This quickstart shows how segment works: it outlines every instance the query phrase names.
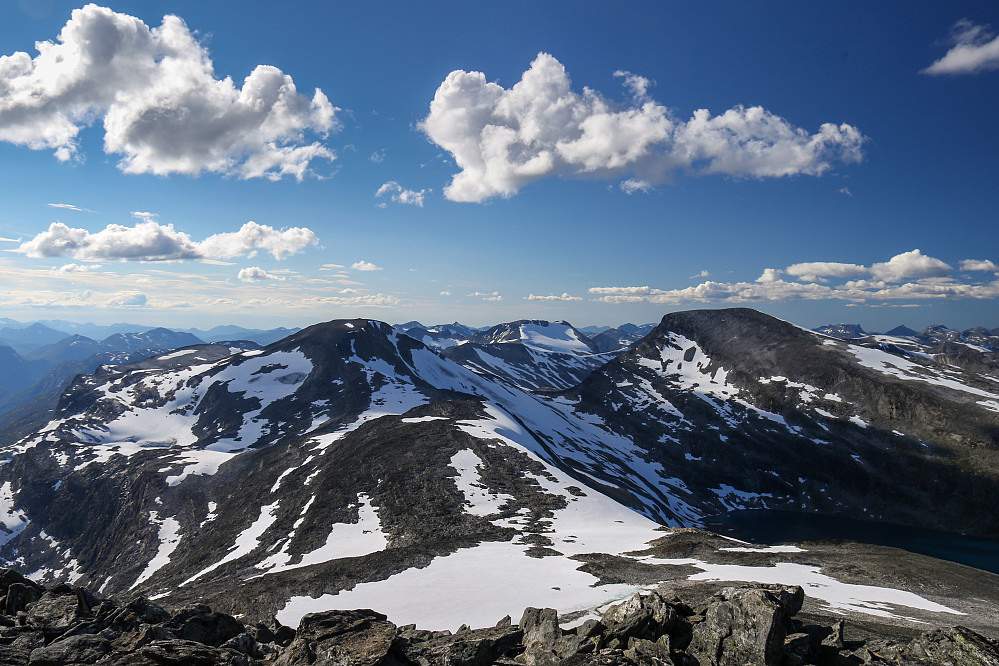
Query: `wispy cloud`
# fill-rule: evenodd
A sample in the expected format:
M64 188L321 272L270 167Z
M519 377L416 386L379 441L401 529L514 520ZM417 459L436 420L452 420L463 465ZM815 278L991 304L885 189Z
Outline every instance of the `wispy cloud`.
M573 296L567 293L564 293L560 295L536 295L532 293L524 300L535 301L579 301L583 300L581 297Z
M468 297L472 297L479 298L484 301L502 301L503 299L502 295L497 291L489 293L479 292L478 291L471 293L467 294Z
M49 203L48 206L50 207L74 211L81 212L93 213L94 211L71 204L53 203Z
M322 138L339 127L335 108L318 88L310 98L299 94L291 77L274 66L257 65L238 88L231 78L216 79L210 54L179 16L165 16L160 27L151 29L137 17L90 4L74 11L54 41L36 41L37 57L20 51L6 57L0 72L0 89L6 91L0 99L0 140L37 149L51 149L62 162L78 157L80 130L91 125L103 126L105 152L122 156L118 166L127 173L178 174L195 175L210 172L245 178L305 178L314 159L333 160L335 154L321 143L304 141L307 132Z
M142 307L147 305L148 300L146 295L140 292L127 292L116 296L109 301L108 306L112 308L125 308Z
M221 317L237 314L259 314L263 309L272 314L318 320L331 317L330 308L342 308L337 316L350 316L350 308L383 308L405 305L404 298L397 294L371 294L355 283L353 289L345 289L348 285L334 285L328 280L311 280L304 277L242 281L235 278L230 270L205 266L205 273L194 273L182 270L179 264L153 264L163 269L152 268L149 264L126 263L82 272L72 269L62 272L57 269L26 266L22 260L0 258L0 304L5 311L80 310L89 313L118 308L182 309L195 310ZM272 279L288 276L275 270L264 270Z
M814 135L761 107L734 107L716 116L700 108L684 122L665 106L646 97L651 82L630 72L619 72L633 99L627 104L619 104L590 89L574 92L564 66L550 54L540 53L517 83L508 89L488 80L484 73L453 70L437 90L421 128L433 142L450 153L460 169L443 193L453 201L478 202L497 196L511 197L527 184L551 176L611 180L624 179L621 188L630 194L670 180L680 172L759 178L823 174L839 163L861 162L864 136L852 125L824 123Z
M953 45L944 56L921 71L925 74L940 75L975 74L983 71L999 69L999 35L994 34L989 25L977 25L967 19L962 19L953 26L950 40Z
M383 196L388 195L393 202L420 207L424 206L425 195L431 190L425 189L417 191L404 188L394 181L390 181L383 184L376 192L375 197L379 198Z

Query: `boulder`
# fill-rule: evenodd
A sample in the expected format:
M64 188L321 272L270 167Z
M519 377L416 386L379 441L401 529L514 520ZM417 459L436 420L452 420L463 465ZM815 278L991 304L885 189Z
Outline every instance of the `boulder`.
M30 650L22 647L11 645L0 645L0 665L5 666L18 666L27 665L30 657Z
M256 659L262 659L263 655L260 650L255 639L248 633L243 633L226 641L222 646L224 648L234 650Z
M34 629L41 631L48 636L57 636L67 631L74 623L82 617L79 611L79 601L76 594L71 591L67 595L57 588L45 592L37 602L33 602L25 615L25 624Z
M688 650L702 665L723 666L781 666L788 621L799 597L800 588L777 589L764 587L749 588L725 588L708 604L703 621L693 625L691 641Z
M430 632L422 632L428 638L420 639L418 629L400 633L400 637L410 636L401 641L397 648L408 661L418 664L447 664L451 666L482 666L495 663L498 658L510 656L521 642L524 634L518 626L507 625L483 629L470 630L450 636L435 636Z
M9 584L6 595L5 614L12 617L16 616L18 612L25 610L29 604L35 602L40 599L44 591L39 587L30 581L26 583L17 581Z
M105 638L94 635L76 635L65 639L54 642L47 646L34 649L30 654L29 666L59 666L65 664L93 664L112 651L111 643Z
M608 640L616 638L623 644L627 644L628 639L634 637L653 641L672 630L678 619L677 613L664 597L656 591L649 594L636 594L625 601L610 608L603 614L602 619L607 628L606 635Z
M240 622L230 615L214 612L206 606L200 604L195 606L183 609L173 616L165 626L173 632L179 639L196 642L217 647L229 640L245 632L245 628Z
M161 626L157 626L142 624L136 630L123 633L111 640L112 645L115 651L124 653L133 652L156 641L171 640L177 638L171 632Z
M635 664L642 666L672 666L671 652L669 636L665 635L655 642L639 638L629 638L628 648L624 652L624 657Z
M343 664L354 666L375 666L385 661L396 639L396 626L387 620L385 615L368 610L330 611L305 615L302 619L294 639L275 662L275 666L293 666L299 664L310 664L316 666L339 666Z
M557 610L549 608L542 609L527 607L524 612L519 624L523 634L522 642L525 648L522 654L517 657L517 661L532 666L545 666L558 663L559 658L555 651L557 642L562 638L562 631L558 623Z
M156 664L164 666L217 666L223 664L238 666L249 666L249 661L245 655L234 651L210 646L194 641L177 639L165 641L156 641L141 649L134 658L125 663L142 663ZM149 660L144 663L140 659Z

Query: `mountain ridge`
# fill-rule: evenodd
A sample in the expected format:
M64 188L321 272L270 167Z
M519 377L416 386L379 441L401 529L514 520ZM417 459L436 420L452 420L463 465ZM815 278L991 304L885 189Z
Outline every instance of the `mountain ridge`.
M929 360L915 361L874 348L829 339L753 311L739 309L668 314L649 336L563 391L534 393L461 366L380 321L344 320L317 324L261 349L246 351L210 346L180 350L81 377L64 395L54 419L31 436L4 447L0 476L0 555L46 581L77 580L115 594L135 591L181 605L202 597L235 613L291 616L370 593L386 600L404 581L468 575L470 558L488 563L497 576L553 578L559 585L532 587L528 594L561 609L599 603L620 588L593 585L600 579L633 588L647 564L636 555L661 536L660 524L695 525L708 514L749 506L783 507L788 501L831 514L870 509L869 518L934 525L925 503L931 499L965 530L995 534L995 518L980 499L998 494L988 469L995 443L990 437L989 379L943 372ZM881 408L864 383L948 407L965 406L953 430L981 447L895 435L875 419ZM902 458L940 486L914 476L901 490L885 476L884 461ZM951 471L935 451L977 455L981 479ZM935 432L933 423L887 415L901 431ZM793 475L788 455L801 450L817 459ZM952 480L971 484L945 501ZM831 470L849 470L850 478L837 483ZM490 590L512 600L515 590ZM481 574L467 584L491 582Z

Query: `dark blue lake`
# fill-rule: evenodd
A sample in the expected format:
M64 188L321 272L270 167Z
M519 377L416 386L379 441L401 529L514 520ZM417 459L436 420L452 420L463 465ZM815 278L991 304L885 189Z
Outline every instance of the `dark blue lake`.
M863 543L894 547L917 553L955 562L999 574L999 541L945 532L845 518L776 510L743 510L705 519L705 529L753 543L765 544L828 539L845 539Z

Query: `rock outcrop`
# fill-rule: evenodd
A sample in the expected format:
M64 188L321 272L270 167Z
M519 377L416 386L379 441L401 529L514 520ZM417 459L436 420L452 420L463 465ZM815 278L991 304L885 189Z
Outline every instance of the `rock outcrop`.
M801 587L758 585L725 589L690 606L664 587L634 596L563 630L555 609L527 608L517 625L508 616L491 628L471 629L464 625L454 632L420 630L414 625L399 627L373 610L335 610L305 615L296 631L275 621L250 626L201 604L169 610L141 597L121 605L84 589L63 584L45 589L10 569L0 572L0 665L49 666L72 664L210 666L220 664L249 666L253 664L337 666L475 666L494 664L530 666L663 666L773 666L879 664L999 665L999 643L962 627L931 630L907 641L898 639L844 640L844 621L827 626L796 620L804 598Z

